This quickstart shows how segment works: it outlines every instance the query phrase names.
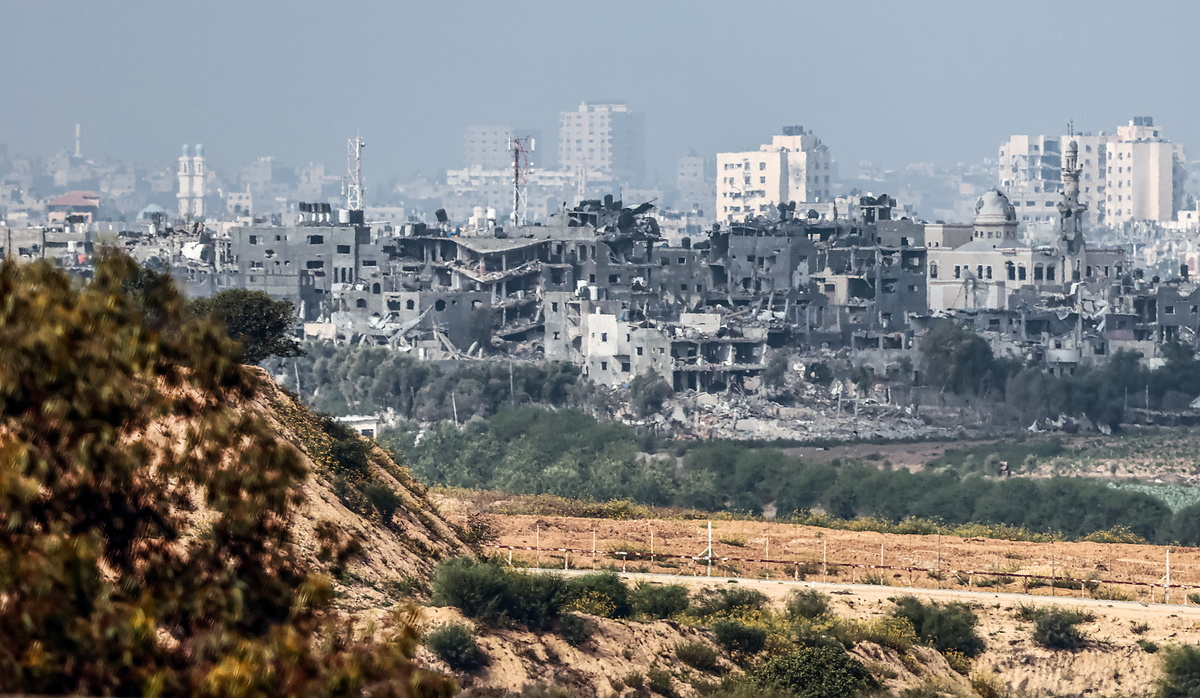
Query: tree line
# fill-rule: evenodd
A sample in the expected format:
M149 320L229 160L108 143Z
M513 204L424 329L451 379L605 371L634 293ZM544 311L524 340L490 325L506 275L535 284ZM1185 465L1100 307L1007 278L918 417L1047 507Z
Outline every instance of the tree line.
M1025 422L1062 415L1084 415L1093 422L1115 428L1127 421L1129 408L1169 411L1184 410L1200 393L1200 363L1191 347L1170 342L1163 346L1164 365L1154 369L1146 368L1137 352L1123 350L1115 352L1102 364L1094 367L1081 366L1072 373L1059 376L1046 372L1041 365L1027 365L1013 358L996 357L986 340L961 324L945 321L938 324L923 337L920 344L929 385L951 393L976 395L995 400L999 412Z
M1175 514L1161 500L1147 494L1114 489L1099 481L1079 478L993 478L951 469L932 469L916 473L880 469L873 464L809 462L776 449L723 441L691 446L680 452L655 452L655 445L626 426L598 421L578 411L520 408L500 411L494 418L459 429L449 424L431 427L418 440L412 433L393 431L380 435L385 442L406 454L414 473L426 483L596 500L627 499L643 504L754 513L771 504L780 515L816 510L841 518L876 517L893 522L915 517L952 524L975 523L1012 525L1040 532L1054 532L1075 538L1121 525L1149 541L1200 544L1200 506L1189 507Z

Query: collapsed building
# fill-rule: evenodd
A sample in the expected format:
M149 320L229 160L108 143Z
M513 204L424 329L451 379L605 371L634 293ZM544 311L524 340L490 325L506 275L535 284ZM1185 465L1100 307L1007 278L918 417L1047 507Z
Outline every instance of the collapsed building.
M466 228L454 228L441 210L435 223L367 226L361 210L335 209L326 203L300 203L293 223L168 228L158 220L116 235L135 256L169 268L194 296L231 288L253 289L293 302L305 336L386 346L427 359L473 359L496 355L572 362L597 384L616 387L648 373L683 391L757 390L771 349L793 347L852 348L859 357L897 357L918 349L920 334L938 317L958 318L989 340L995 353L1040 362L1050 371L1069 372L1126 348L1154 360L1162 342L1200 342L1200 290L1186 275L1162 281L1132 269L1125 249L1090 246L1084 236L1085 206L1079 203L1077 150L1069 146L1065 159L1056 244L1031 247L1019 238L1014 207L998 189L982 195L972 225L930 224L893 216L894 198L860 196L849 219L812 210L796 215L795 204L780 204L777 216L748 219L667 242L648 203L628 207L611 196L559 209L545 224L499 226L493 216L476 216ZM6 257L62 257L60 263L78 264L97 238L93 223L85 229L10 229L0 239Z

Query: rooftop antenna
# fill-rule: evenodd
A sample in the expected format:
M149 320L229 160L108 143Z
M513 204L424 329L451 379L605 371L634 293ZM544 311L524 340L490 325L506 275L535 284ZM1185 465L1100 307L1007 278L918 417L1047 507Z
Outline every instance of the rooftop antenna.
M344 189L348 210L362 210L363 206L365 190L363 183L361 168L361 153L366 143L360 135L348 140L348 168L347 183Z
M1068 138L1074 138L1073 120L1074 119L1070 119L1068 123Z
M533 151L535 146L534 140L529 137L519 137L513 136L509 143L513 156L513 196L511 220L513 225L527 225L527 195L526 186L530 164L529 159L529 153Z

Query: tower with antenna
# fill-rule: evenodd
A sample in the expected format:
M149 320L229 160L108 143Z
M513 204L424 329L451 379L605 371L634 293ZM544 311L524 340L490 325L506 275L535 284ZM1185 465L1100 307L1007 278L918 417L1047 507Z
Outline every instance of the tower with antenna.
M514 136L509 140L513 158L513 194L511 221L513 225L527 225L527 192L526 188L530 164L529 155L535 149L535 141L528 136L524 137Z
M365 189L363 182L361 167L361 153L366 143L360 135L348 140L348 171L346 183L343 192L346 198L347 210L363 210Z

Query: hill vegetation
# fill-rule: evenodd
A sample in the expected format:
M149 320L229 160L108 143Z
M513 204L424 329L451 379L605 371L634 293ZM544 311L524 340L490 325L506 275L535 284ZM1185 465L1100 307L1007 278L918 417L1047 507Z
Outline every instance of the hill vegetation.
M129 286L141 273L130 259L111 253L99 260L93 281L81 283L46 263L0 263L0 573L0 692L41 694L216 695L336 695L447 696L455 689L450 679L422 669L413 661L419 642L415 609L403 607L371 631L353 629L334 608L335 579L356 552L355 542L334 524L314 524L302 547L296 532L309 474L304 452L280 437L264 413L246 407L262 399L263 377L239 364L245 353L219 325L187 313L183 299L168 282Z

